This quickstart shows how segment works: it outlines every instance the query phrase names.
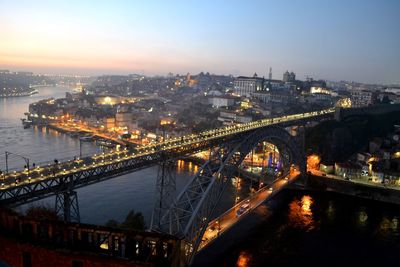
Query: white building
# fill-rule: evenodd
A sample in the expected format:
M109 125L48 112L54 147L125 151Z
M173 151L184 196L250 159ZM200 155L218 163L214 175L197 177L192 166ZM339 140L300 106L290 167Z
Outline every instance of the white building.
M385 92L392 93L399 95L400 95L400 87L397 87L393 86L391 87L387 87L385 90Z
M256 73L253 77L247 77L241 76L235 79L234 84L234 90L237 95L242 96L250 97L251 93L263 90L264 83L264 79L262 78L257 77Z
M359 91L352 91L351 94L351 101L352 107L364 107L369 106L375 104L376 100L376 95L374 92L363 90Z
M223 107L227 107L231 106L235 104L235 98L231 96L210 96L208 100L211 105L216 108Z

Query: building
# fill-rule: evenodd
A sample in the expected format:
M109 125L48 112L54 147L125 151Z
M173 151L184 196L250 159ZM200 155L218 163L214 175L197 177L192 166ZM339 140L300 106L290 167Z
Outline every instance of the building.
M279 80L277 80L269 79L264 81L264 91L277 90L286 91L284 90L289 91L291 88L290 84L287 84Z
M331 95L323 93L315 93L305 96L304 97L304 102L309 103L326 103L332 101L332 99Z
M230 112L226 111L221 111L219 116L218 119L220 121L224 124L222 125L229 125L246 123L253 121L251 116L247 116L241 113Z
M280 104L287 104L294 101L293 96L286 91L282 91L274 90L273 91L265 92L253 93L252 96L267 104L271 103Z
M210 104L216 108L223 107L227 107L231 106L235 104L235 99L237 98L230 96L212 96L208 98L209 105Z
M233 112L229 112L221 111L219 117L218 116L218 121L220 121L224 124L222 125L232 125L234 122L236 118L236 114Z
M133 114L130 112L120 112L115 114L115 126L118 127L125 128L125 126L128 130L132 130L133 126Z
M237 95L242 96L250 97L252 93L263 90L264 86L264 78L259 78L255 73L253 77L249 77L241 76L237 77L234 82L234 90Z
M399 95L400 95L400 87L398 86L393 86L385 88L385 90L384 91L388 93L393 93Z
M295 78L295 74L294 72L290 72L290 74L287 70L283 75L283 82L294 82L296 77Z
M372 105L376 103L376 99L377 97L375 93L376 92L374 92L363 90L359 91L352 91L351 94L351 103L352 107L364 107Z
M343 162L345 163L335 163L335 174L344 178L358 178L361 174L361 167L352 163L348 162Z
M114 117L104 117L103 120L103 125L105 129L110 130L114 129L116 125L115 121L116 121Z

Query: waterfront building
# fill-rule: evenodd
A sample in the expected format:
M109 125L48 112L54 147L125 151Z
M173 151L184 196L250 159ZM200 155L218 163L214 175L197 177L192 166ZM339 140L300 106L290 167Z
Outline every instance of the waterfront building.
M130 112L117 112L115 116L115 126L121 128L125 128L128 130L132 130L134 127L133 114Z
M103 120L103 125L105 129L110 130L114 128L115 128L116 124L115 123L115 117L104 117Z

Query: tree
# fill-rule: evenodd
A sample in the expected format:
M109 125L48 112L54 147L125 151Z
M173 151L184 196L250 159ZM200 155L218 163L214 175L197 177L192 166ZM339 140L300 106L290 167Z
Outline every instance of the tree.
M38 206L34 207L30 207L26 212L26 216L28 219L41 220L58 220L60 219L56 212L52 209L48 207L41 206Z
M137 212L136 214L134 210L131 210L126 217L124 222L120 224L118 221L111 219L106 222L105 226L109 227L118 228L122 228L126 230L145 230L145 226L146 227L144 218L141 212Z
M390 104L390 100L388 96L386 95L382 98L381 103L382 104Z
M110 227L117 228L119 225L118 221L111 219L110 220L106 222L105 226Z
M135 213L134 210L131 210L126 217L124 222L120 225L120 227L128 230L144 230L145 228L145 223L144 218L141 212Z

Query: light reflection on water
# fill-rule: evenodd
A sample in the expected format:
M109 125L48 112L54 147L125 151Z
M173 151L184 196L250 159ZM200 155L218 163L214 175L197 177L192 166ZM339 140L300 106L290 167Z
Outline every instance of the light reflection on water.
M253 218L254 227L242 238L236 241L233 246L223 255L209 263L209 267L215 266L238 267L240 262L253 267L260 266L400 266L400 259L398 255L400 248L400 231L399 227L400 210L399 206L359 199L336 194L295 191L284 191L268 205L261 206L256 212Z
M236 267L246 267L250 266L251 256L251 254L249 252L245 251L241 251L239 255L236 263Z
M306 231L310 231L311 230L315 227L314 222L313 214L311 209L313 202L313 201L312 197L308 195L304 195L300 199L296 199L291 202L289 206L288 216L289 220L289 223L296 227L303 229Z

